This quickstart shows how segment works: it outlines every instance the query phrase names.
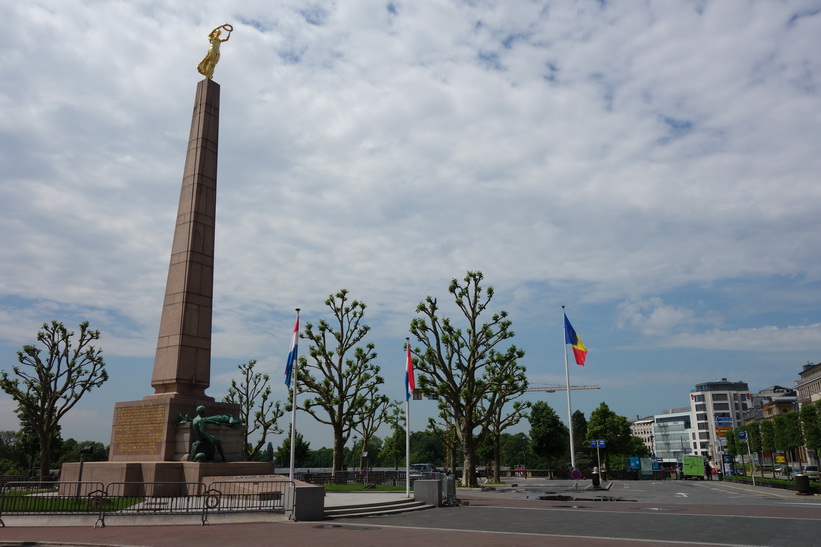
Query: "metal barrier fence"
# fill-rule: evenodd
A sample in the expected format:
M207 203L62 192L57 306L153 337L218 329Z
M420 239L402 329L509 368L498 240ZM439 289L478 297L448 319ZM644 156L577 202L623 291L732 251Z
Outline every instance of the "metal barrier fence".
M211 483L205 494L205 503L206 511L233 512L258 511L285 511L286 488L293 488L294 484L290 481L221 481Z
M320 486L336 484L348 484L352 483L386 485L398 486L404 484L405 478L405 471L366 471L358 470L356 471L338 471L335 475L333 472L323 471L319 472L301 471L295 473L295 479Z
M284 512L289 489L293 494L295 484L290 480L271 481L214 481L207 486L202 482L185 483L175 482L115 482L105 486L98 482L10 482L0 485L0 527L5 527L2 516L15 515L97 515L95 526L105 527L105 516L154 515L199 515L203 525L207 523L209 513L266 512Z

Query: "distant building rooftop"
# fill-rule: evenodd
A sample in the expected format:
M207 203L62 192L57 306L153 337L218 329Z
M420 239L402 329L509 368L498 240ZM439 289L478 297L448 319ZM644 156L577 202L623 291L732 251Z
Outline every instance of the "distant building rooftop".
M702 384L696 384L695 388L692 392L723 391L744 391L749 392L749 388L747 382L732 382L727 380L727 378L722 378L721 381L700 383Z

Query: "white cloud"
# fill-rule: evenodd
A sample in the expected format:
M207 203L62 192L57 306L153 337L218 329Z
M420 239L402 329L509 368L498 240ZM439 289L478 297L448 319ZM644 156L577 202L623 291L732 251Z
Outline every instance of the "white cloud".
M403 339L415 306L426 294L443 295L449 279L477 269L510 296L511 314L532 318L534 302L553 306L558 297L608 307L632 336L664 336L673 347L705 347L729 342L736 348L758 348L755 339L794 340L809 353L821 349L806 332L821 321L821 303L813 286L821 276L819 220L819 93L821 17L808 1L608 3L410 2L300 2L87 2L79 0L32 0L3 8L8 31L0 49L1 162L0 229L7 244L0 248L0 337L15 347L51 318L90 319L109 341L107 355L153 355L199 60L207 49L206 33L226 21L235 27L214 76L222 86L214 348L216 356L272 360L285 349L294 307L312 318L323 312L323 298L343 287L367 303L378 336ZM595 346L596 332L585 331L584 341Z

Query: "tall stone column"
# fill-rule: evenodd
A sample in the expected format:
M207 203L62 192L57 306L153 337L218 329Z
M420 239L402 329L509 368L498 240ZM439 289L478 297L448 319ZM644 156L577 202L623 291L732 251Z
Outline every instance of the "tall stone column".
M204 79L198 83L183 177L167 282L151 384L155 391L154 396L195 398L214 400L203 393L210 386L210 372L216 199L220 86L211 79Z

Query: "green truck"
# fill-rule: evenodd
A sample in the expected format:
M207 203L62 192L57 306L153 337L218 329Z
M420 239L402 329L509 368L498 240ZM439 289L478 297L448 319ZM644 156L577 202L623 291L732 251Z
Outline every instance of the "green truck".
M691 455L683 455L683 478L686 479L696 478L699 480L704 480L705 464L703 456Z

